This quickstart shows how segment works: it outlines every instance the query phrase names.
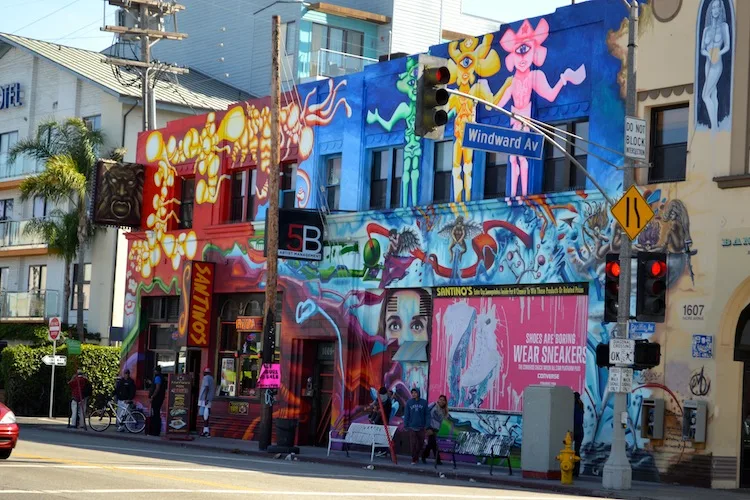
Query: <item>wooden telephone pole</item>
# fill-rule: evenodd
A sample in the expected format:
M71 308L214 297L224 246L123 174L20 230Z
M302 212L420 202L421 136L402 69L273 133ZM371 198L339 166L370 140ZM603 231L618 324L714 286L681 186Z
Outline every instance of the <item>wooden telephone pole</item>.
M265 322L271 321L275 322L275 314L277 298L279 215L280 136L280 97L281 91L280 84L281 80L280 67L280 16L272 16L272 47L271 118L271 160L269 178L268 198L269 202L265 220L266 244L266 279L264 313ZM265 389L266 393L263 402L259 435L259 448L265 451L271 443L273 410L272 404L273 400L271 389ZM275 340L264 334L262 360L264 364L270 364L274 362ZM264 331L275 335L275 325L264 324Z
M163 19L170 15L174 16L186 7L175 3L158 0L107 0L110 5L120 7L124 13L123 19L133 19L138 21L132 26L125 25L103 26L102 31L111 32L123 37L140 40L140 60L135 60L112 57L107 57L103 61L115 66L128 67L140 72L143 109L143 130L151 130L156 128L156 110L154 89L158 74L165 72L183 74L188 73L188 69L166 64L151 62L151 47L161 39L182 40L188 36L184 33L163 31Z

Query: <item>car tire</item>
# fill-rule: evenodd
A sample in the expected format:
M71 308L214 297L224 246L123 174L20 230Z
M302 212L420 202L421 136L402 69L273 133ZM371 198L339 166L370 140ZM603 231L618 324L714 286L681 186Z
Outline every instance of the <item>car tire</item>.
M11 456L12 450L0 450L0 459L4 460L9 458Z

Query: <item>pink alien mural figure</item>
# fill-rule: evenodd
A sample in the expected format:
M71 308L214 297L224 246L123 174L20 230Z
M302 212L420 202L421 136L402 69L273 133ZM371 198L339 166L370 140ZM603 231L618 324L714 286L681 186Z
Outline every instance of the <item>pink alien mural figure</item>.
M554 102L563 86L569 83L577 85L586 79L586 71L583 63L577 70L567 69L561 74L558 83L551 87L542 69L531 70L532 64L540 69L547 57L547 48L542 45L549 35L549 25L545 19L541 19L534 30L528 20L524 21L516 33L511 28L505 32L500 41L501 46L508 54L505 59L506 68L511 72L515 71L510 88L502 96L498 103L502 108L512 98L511 110L518 115L531 118L532 114L532 90L549 102ZM509 160L511 167L511 198L516 196L519 177L522 185L522 195L526 197L528 188L528 161L525 157L511 156ZM530 130L527 126L515 119L511 119L512 128L518 130Z

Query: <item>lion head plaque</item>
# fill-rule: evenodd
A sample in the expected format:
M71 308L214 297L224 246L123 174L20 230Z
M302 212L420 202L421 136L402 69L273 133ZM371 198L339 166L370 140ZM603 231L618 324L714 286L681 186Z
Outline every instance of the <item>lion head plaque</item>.
M145 174L143 165L102 160L97 163L93 209L93 219L95 224L123 227L137 228L141 225L144 179Z

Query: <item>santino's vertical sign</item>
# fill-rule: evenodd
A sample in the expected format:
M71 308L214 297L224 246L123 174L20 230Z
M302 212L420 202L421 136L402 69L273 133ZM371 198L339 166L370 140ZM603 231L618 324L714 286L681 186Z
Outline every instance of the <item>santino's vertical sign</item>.
M213 295L215 276L215 264L210 262L193 261L185 269L183 276L183 312L180 318L180 330L184 329L187 339L187 347L208 347L211 330L211 322L213 302Z

